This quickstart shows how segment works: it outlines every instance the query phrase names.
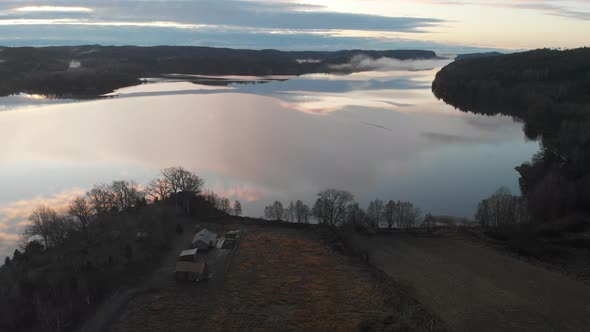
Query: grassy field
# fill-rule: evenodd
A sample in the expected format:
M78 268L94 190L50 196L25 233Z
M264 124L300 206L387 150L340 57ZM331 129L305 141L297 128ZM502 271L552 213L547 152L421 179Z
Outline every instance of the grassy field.
M590 321L590 287L562 275L519 260L489 247L447 236L427 236L402 232L389 234L379 234L371 236L357 234L350 237L356 246L367 251L373 263L401 282L415 286L414 296L446 321L454 331L586 331Z
M113 331L227 331L278 331L436 331L445 330L445 326L411 297L409 292L390 278L365 264L356 257L343 255L339 250L338 239L331 231L312 228L296 228L277 225L256 225L229 220L216 224L198 225L221 233L238 228L244 232L234 250L215 249L206 255L212 272L209 281L198 283L176 283L172 277L173 263L162 266L152 277L158 283L151 283L129 301L109 328Z
M318 236L309 231L295 230L275 230L262 228L248 233L243 239L233 265L227 276L223 294L210 317L209 330L337 330L341 331L364 330L440 330L442 325L390 281L376 274L357 260L332 251L320 241Z

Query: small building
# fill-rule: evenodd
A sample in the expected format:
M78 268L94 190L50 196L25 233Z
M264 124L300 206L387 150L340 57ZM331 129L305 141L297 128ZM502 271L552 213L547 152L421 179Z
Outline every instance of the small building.
M195 248L193 249L183 250L180 254L178 258L179 263L180 262L199 262L204 260L199 256L198 255L198 250L199 249Z
M199 262L192 262L180 261L176 263L175 276L176 280L181 281L198 281L203 280L208 278L208 270L206 262L203 261Z
M210 248L215 246L217 237L217 234L210 231L206 229L202 229L202 230L195 234L191 243L191 248L196 248L202 250L207 250Z
M183 250L179 255L175 270L175 276L176 280L181 281L198 281L207 278L208 273L207 268L207 264L204 259L200 256L198 254L199 249L195 248L193 249Z

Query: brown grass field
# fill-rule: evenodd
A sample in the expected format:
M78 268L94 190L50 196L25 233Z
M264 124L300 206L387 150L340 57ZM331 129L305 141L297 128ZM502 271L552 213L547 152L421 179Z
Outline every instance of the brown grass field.
M209 281L197 283L176 283L172 276L175 256L152 275L153 282L132 297L107 327L112 331L347 331L437 331L446 330L445 325L411 297L410 292L356 257L344 255L326 243L338 243L337 239L330 231L314 229L298 229L269 225L263 226L226 223L201 225L220 233L233 229L240 229L245 231L234 250L216 249L208 254L212 274Z
M399 232L399 233L368 236L355 234L353 239L358 247L367 251L375 265L401 282L415 286L414 296L442 318L454 331L587 331L590 324L590 287L556 272L550 271L504 254L488 247L445 236L421 236Z
M227 276L223 295L210 317L209 330L297 330L318 331L397 330L441 330L440 323L389 281L374 274L357 260L333 251L319 240L317 235L297 230L275 230L262 228L247 234L242 241L235 261Z

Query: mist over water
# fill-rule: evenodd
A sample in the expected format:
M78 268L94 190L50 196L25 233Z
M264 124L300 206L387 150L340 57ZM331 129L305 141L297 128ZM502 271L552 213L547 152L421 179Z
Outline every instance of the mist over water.
M488 117L463 113L435 99L430 90L432 78L445 61L403 67L399 63L382 65L379 70L346 75L316 74L262 84L231 84L227 87L214 87L176 81L163 81L122 89L107 99L79 102L35 99L25 96L0 98L0 183L0 256L11 252L30 210L43 201L56 207L65 206L70 197L91 188L95 184L120 179L133 179L143 184L156 177L162 167L181 165L203 177L208 188L242 202L245 215L256 217L263 215L263 207L276 199L286 201L300 199L311 205L318 191L330 187L349 190L363 206L375 198L413 201L425 213L472 217L478 201L504 185L518 193L518 176L514 167L529 159L538 149L538 143L525 140L521 125L506 117Z

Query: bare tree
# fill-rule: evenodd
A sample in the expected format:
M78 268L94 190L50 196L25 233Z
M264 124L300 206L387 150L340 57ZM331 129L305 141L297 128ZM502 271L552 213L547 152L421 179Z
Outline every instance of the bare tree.
M385 206L383 212L383 216L387 224L389 230L391 230L397 219L398 210L396 202L392 200L390 200Z
M58 216L55 210L43 205L39 205L32 213L29 218L30 224L25 228L24 233L25 237L29 238L39 236L43 241L46 248L47 248L61 244L65 239L69 231L69 227L64 219Z
M52 222L51 235L51 241L54 246L61 245L63 244L72 230L73 229L71 221L59 215L53 224Z
M396 205L398 210L398 226L401 228L410 228L414 226L419 220L421 215L421 211L410 202L402 202L398 201Z
M170 167L162 170L162 174L164 178L169 184L171 193L176 195L181 192L199 194L204 186L204 180L196 175L188 171L181 167Z
M278 221L282 221L283 220L284 212L284 208L281 202L280 201L276 201L271 205L267 206L265 209L265 218L272 220Z
M366 222L368 218L367 217L365 211L360 207L358 203L354 203L349 205L349 207L347 213L347 219L346 219L348 224L356 226L367 226Z
M220 208L218 208L222 211L227 214L231 214L232 210L230 200L227 198L221 198L219 204Z
M186 213L190 215L190 197L194 195L195 196L200 194L204 185L204 180L193 173L190 172L179 166L175 167L166 168L161 171L164 178L169 184L170 188L170 192L174 195L175 204L178 206L180 202L179 194L182 194L184 201L184 208Z
M169 195L171 191L170 183L164 179L159 178L151 181L148 185L146 189L148 195L152 200L156 202L165 200Z
M46 248L50 247L49 246L51 235L51 224L57 219L57 215L56 211L44 205L40 205L33 211L29 218L30 224L26 227L24 231L24 235L28 238L35 236L39 236L43 241Z
M210 190L206 190L202 195L204 198L213 208L220 209L219 204L221 199L217 194Z
M118 181L114 181L109 188L113 196L114 201L117 209L122 212L130 209L136 206L137 202L143 198L143 194L139 190L137 184L134 182L129 182L122 180Z
M512 224L528 222L529 218L525 200L520 197L512 195L510 191L506 188L501 188L490 197L479 203L475 218L483 227L498 227Z
M335 227L346 220L346 213L350 205L354 202L354 197L350 192L341 190L329 189L320 192L313 209L313 214L319 219L321 223L326 224L332 227Z
M69 214L76 217L80 224L80 228L85 234L88 238L88 225L93 214L93 210L89 199L85 196L78 196L72 200L69 206L69 211L68 209Z
M237 199L234 203L233 207L233 211L236 217L237 216L241 216L242 214L242 206L241 204Z
M300 200L297 200L295 204L295 217L298 223L307 223L309 219L311 212L310 208Z
M375 199L375 200L370 202L367 211L367 215L369 218L374 229L375 228L379 228L381 217L382 219L384 204L383 206L383 201L379 199Z
M113 194L107 186L103 185L96 186L86 194L88 198L92 207L97 215L102 215L111 211L116 207L115 198Z
M303 208L302 213L302 217L303 223L308 224L310 223L310 218L312 217L311 208L308 207L310 206L304 205Z
M291 201L287 208L285 210L285 217L287 220L287 221L291 223L294 222L295 218L295 204Z

